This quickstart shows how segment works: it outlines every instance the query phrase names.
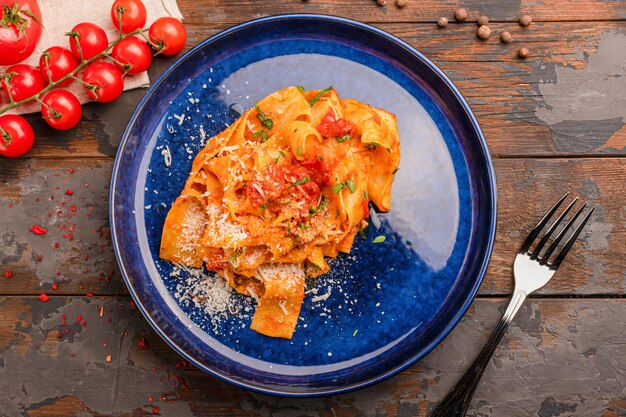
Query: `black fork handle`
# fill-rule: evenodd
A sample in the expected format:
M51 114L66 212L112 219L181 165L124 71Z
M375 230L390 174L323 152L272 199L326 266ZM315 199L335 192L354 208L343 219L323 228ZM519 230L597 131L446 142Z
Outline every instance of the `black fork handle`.
M516 290L505 312L482 350L469 369L455 386L434 411L430 417L463 417L466 413L479 381L494 352L510 325L513 319L527 296L525 292L520 290Z

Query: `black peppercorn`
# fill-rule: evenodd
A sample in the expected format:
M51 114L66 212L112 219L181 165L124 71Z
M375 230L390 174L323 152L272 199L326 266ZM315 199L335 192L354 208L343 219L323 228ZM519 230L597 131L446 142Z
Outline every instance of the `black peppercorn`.
M461 8L455 10L454 15L456 21L461 22L466 21L468 17L468 13L465 9Z
M517 54L519 58L524 59L528 57L530 53L528 48L526 47L522 47L518 50Z
M489 19L487 16L483 15L480 15L477 20L477 24L480 28L480 26L488 25L489 21Z
M491 34L491 30L489 26L485 25L481 26L480 26L477 31L477 35L480 39L485 40L489 38Z
M532 19L530 15L522 15L520 18L519 22L521 26L526 27L532 24Z

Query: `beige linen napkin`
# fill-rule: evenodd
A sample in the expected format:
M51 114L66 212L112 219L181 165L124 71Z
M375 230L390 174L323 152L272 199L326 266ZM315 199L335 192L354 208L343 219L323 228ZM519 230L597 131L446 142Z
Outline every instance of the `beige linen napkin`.
M44 29L37 47L31 56L22 62L37 67L39 63L39 57L49 47L58 45L69 48L69 40L65 33L69 32L77 24L83 22L92 22L102 27L107 34L109 41L115 40L119 34L111 22L110 10L114 0L38 0L41 10ZM147 10L147 17L146 28L160 17L169 16L182 20L182 16L175 0L142 0ZM127 90L142 87L146 87L150 84L148 76L146 72L134 76L126 75L124 89ZM91 101L78 81L74 81L69 87L63 87L75 94L81 103ZM35 102L23 105L8 112L19 114L36 112L40 111L40 105ZM3 96L2 102L5 106L9 101L4 93L0 92ZM0 72L4 72L7 67L0 67Z

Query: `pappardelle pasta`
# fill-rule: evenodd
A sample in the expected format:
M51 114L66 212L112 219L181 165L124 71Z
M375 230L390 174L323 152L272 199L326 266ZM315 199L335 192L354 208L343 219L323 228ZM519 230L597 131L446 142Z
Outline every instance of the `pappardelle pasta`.
M255 298L258 302L250 328L267 336L291 339L295 328L304 296L305 278L318 276L330 270L325 257L335 258L339 252L349 253L356 235L366 224L370 200L381 211L389 211L392 182L400 160L399 137L394 114L350 99L340 99L334 89L304 91L301 87L288 87L264 98L226 129L210 139L196 157L184 188L167 215L163 230L160 252L161 259L194 267L204 267L218 273L238 292Z

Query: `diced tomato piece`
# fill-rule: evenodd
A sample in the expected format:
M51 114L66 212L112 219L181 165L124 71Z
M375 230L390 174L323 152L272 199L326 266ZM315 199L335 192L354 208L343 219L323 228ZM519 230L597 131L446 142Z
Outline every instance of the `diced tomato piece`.
M302 166L306 167L310 173L310 179L320 187L326 186L330 184L330 170L326 163L324 159L320 157L311 157L302 162Z
M322 119L319 126L317 126L317 130L322 136L327 138L332 137L340 137L344 136L348 134L352 134L355 129L355 125L351 122L343 118L335 119L334 113L331 109Z

